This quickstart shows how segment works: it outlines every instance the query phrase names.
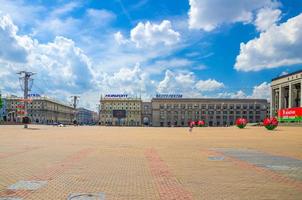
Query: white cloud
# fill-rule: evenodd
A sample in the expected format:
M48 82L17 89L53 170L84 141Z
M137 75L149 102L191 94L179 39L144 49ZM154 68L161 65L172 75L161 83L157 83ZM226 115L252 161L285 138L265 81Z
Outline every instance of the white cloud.
M0 58L1 70L0 77L1 85L5 86L4 90L11 91L17 89L14 87L9 87L13 84L8 84L5 82L12 82L12 80L17 80L16 72L22 70L29 70L37 73L35 76L35 87L42 93L47 93L53 90L64 90L70 93L77 92L83 92L92 86L91 82L93 79L93 74L90 60L81 49L77 47L73 41L64 37L56 37L53 42L45 43L47 44L40 43L27 35L18 35L18 30L17 26L13 24L12 20L7 16L0 16L0 31L1 45L0 52L5 51L5 54L0 53ZM21 58L22 63L20 65L19 62Z
M6 60L14 62L26 62L27 57L27 53L26 49L22 46L20 38L17 34L18 28L12 22L11 18L7 15L2 15L0 12L0 42L1 46L0 51L0 60Z
M87 16L89 17L92 24L99 26L104 26L110 23L116 19L116 15L112 12L108 10L102 9L89 9L85 12L87 12Z
M187 74L181 73L174 73L173 71L167 70L166 70L164 79L161 81L159 83L156 90L159 93L170 93L189 94L194 96L198 96L199 94L197 90L196 91L194 90L195 84L195 78L193 73L185 73Z
M276 24L280 19L281 11L278 9L267 8L263 8L259 10L256 17L255 22L254 22L257 29L257 30L262 32L267 30L272 26Z
M238 99L243 99L247 98L247 96L244 91L240 90L236 92L228 92L218 93L218 97L221 98L229 98L236 99L240 98Z
M40 14L45 12L47 9L37 4L33 5L25 4L27 3L23 1L25 0L0 0L0 13L1 11L5 14L9 14L10 16L16 24L20 27L31 25L36 22L36 19L39 18Z
M167 20L163 20L160 24L157 24L149 22L149 21L145 23L139 22L136 27L133 28L130 33L130 40L135 43L137 47L154 46L159 45L157 44L171 45L176 44L180 39L180 33L179 33L172 29L172 27L171 22Z
M246 43L240 43L240 54L236 57L235 69L239 71L258 71L264 69L274 68L282 66L287 66L302 63L302 14L297 16L290 19L286 22L278 26L274 25L269 28L266 32L261 33L259 37L249 41L245 44Z
M206 80L201 80L196 83L196 88L200 91L214 91L220 89L224 87L224 84L213 79L210 79Z
M254 86L252 96L251 94L251 98L264 99L270 99L271 95L271 88L269 83L265 82L261 83L260 85Z
M247 95L244 91L240 90L235 92L227 92L219 93L218 96L220 98L238 98L243 99L247 98L252 99L265 99L269 100L271 96L270 88L270 84L266 82L264 82L260 84L253 87L253 90L251 95Z
M205 31L211 31L220 26L224 24L240 22L249 23L253 21L254 12L261 8L266 7L275 7L279 5L276 1L268 0L208 0L189 0L190 5L189 16L189 28L194 29L201 29Z
M115 33L114 36L115 41L120 45L125 44L129 42L129 40L125 39L125 38L121 32L119 31Z
M196 97L200 97L204 95L200 92L211 92L220 89L224 87L224 84L215 80L211 79L205 80L196 80L196 78L193 72L182 73L180 72L174 72L170 70L166 70L164 80L160 81L157 87L157 92L160 93L180 93L186 95L184 96Z

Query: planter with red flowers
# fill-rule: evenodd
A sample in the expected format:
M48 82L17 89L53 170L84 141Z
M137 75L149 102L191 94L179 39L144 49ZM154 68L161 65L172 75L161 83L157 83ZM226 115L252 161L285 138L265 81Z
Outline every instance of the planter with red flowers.
M204 120L200 120L197 122L197 126L202 127L206 126L205 125L205 124Z
M247 120L244 118L238 118L236 121L236 126L241 129L245 128L245 127L247 124Z
M189 121L189 126L192 127L196 126L196 125L195 121L191 121L190 123Z
M270 118L268 118L264 119L263 124L267 130L274 130L278 125L278 120L274 117Z

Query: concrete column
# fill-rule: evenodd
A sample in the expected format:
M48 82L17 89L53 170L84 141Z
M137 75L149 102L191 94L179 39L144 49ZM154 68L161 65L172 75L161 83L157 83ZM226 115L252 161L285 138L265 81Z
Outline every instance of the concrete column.
M271 88L271 95L270 110L270 117L274 116L273 115L273 113L274 109L273 109L275 105L275 93L273 88L271 86L270 90ZM255 113L254 115L254 122L255 120Z
M279 102L278 109L282 109L282 87L280 84L279 89Z
M292 106L292 85L293 84L289 83L289 95L288 104L288 108L291 108Z

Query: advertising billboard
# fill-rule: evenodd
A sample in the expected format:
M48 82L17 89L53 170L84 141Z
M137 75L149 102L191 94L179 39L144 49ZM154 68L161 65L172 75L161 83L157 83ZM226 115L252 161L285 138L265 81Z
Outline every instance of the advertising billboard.
M302 107L295 107L297 108L292 108L282 109L278 111L278 120L281 121L285 121L283 122L290 121L302 121Z
M113 110L113 117L116 118L120 118L118 119L122 118L126 118L126 110Z

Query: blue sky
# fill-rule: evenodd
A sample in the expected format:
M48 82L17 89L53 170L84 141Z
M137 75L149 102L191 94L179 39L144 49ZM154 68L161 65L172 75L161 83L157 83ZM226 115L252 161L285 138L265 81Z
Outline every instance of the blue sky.
M36 72L34 84L32 92L68 101L70 95L81 95L81 106L94 109L101 94L112 93L126 93L130 95L139 95L148 100L157 93L180 93L190 97L256 98L269 98L269 84L271 79L277 76L301 69L302 63L302 2L297 0L288 1L266 0L180 0L176 1L166 0L119 0L103 1L89 0L69 1L61 0L53 1L31 0L0 0L0 88L4 94L21 94L16 73L21 70L28 70Z

